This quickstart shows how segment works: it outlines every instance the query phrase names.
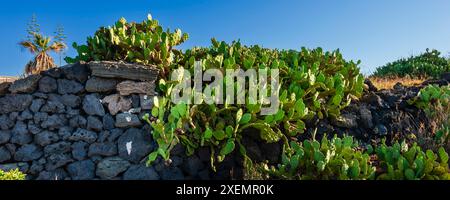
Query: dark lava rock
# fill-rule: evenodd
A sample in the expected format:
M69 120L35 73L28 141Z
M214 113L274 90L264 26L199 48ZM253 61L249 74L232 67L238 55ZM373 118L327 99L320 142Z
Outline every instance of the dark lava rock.
M76 142L72 144L72 155L74 159L79 160L84 160L87 156L87 148L88 144L84 142Z
M129 129L119 138L118 143L119 156L124 159L130 161L134 163L138 163L153 150L152 140L150 134L139 129L133 128Z
M11 137L11 133L10 131L6 131L0 130L0 145L3 144L7 143L9 141Z
M94 116L88 116L87 121L87 129L90 130L97 131L101 131L103 128L103 124L101 120Z
M103 116L102 122L103 124L103 128L106 130L111 130L115 128L115 123L114 118L109 114L105 114L107 115Z
M59 139L58 134L57 134L53 132L48 131L44 131L40 133L35 135L35 143L43 147L58 141Z
M25 162L20 162L18 163L12 163L4 164L0 164L0 170L4 171L8 171L18 169L22 172L27 173L29 169L29 164Z
M103 106L101 103L99 98L94 94L89 94L91 95L86 95L84 99L83 100L83 110L89 115L94 115L103 116L105 115L105 111Z
M78 82L74 80L60 79L57 80L58 88L58 93L61 94L77 94L83 91L84 91L84 89L83 85Z
M117 79L111 79L96 77L94 76L87 80L85 88L87 92L95 93L96 92L102 92L100 93L109 92L115 90L117 85L118 81Z
M3 97L0 98L0 113L6 114L4 113L18 112L22 111L29 107L33 99L32 95L26 94L8 94Z
M52 113L64 113L65 111L65 105L58 101L53 101L49 100L40 110L41 112Z
M142 126L142 124L138 116L130 113L120 113L116 115L116 119L115 126L121 128L131 127L135 127Z
M123 178L125 180L159 180L160 178L158 174L153 167L146 167L145 165L141 164L139 165L134 165L130 166L128 170L124 173Z
M121 173L127 170L130 165L131 164L127 161L119 157L109 157L102 160L97 164L96 175L103 179L112 179L117 176Z
M71 94L65 94L61 96L61 101L65 106L73 108L77 107L81 104L81 100L79 96Z
M168 167L164 169L163 169L161 173L161 179L164 180L183 180L184 178L184 176L182 170L177 167Z
M11 159L11 154L7 148L2 146L0 146L0 163L7 161Z
M78 115L74 117L69 120L69 125L74 128L87 128L87 122L86 118L85 118L82 116Z
M203 163L196 155L188 157L186 161L182 163L182 168L184 172L190 176L194 177L198 175L199 171L200 171L205 167Z
M113 143L94 143L89 146L88 157L97 156L112 156L117 154L117 145Z
M37 180L65 180L68 175L66 171L60 168L58 169L57 169L49 171L42 171L36 179Z
M13 127L14 125L14 121L10 119L7 115L0 115L0 129L3 130L7 130Z
M1 83L0 84L0 96L2 96L8 93L9 93L8 87L9 88L11 84L10 82L3 82Z
M386 126L382 125L383 124L379 124L377 125L376 125L373 131L374 131L374 133L380 136L386 136L388 134L388 130L387 130Z
M72 141L83 141L89 143L93 143L95 142L97 138L97 134L94 132L87 130L79 128L68 138Z
M63 153L61 154L52 154L48 157L47 158L47 162L45 166L46 170L50 171L66 165L67 164L73 162L73 160L69 154Z
M26 144L19 148L17 152L15 153L14 158L17 161L30 161L35 160L39 158L43 155L41 148L33 144Z
M60 142L53 144L45 146L44 150L44 154L47 156L51 155L52 154L58 154L67 153L71 151L71 144L63 141L64 142Z
M89 70L87 65L84 63L76 63L72 64L61 67L63 73L66 78L69 79L78 81L82 83L85 83L88 78L89 74Z
M31 104L30 106L30 110L35 113L38 112L45 103L45 100L43 99L37 98L39 99L34 99Z
M72 178L72 180L89 180L94 179L95 173L95 164L90 160L82 160L84 161L79 161L72 163L67 166L67 170L70 175Z
M12 131L11 143L22 145L30 143L33 139L31 134L28 132L27 125L20 121L18 121L14 127Z
M31 93L35 91L37 87L39 81L41 77L41 75L37 74L35 75L30 75L25 78L21 79L15 81L10 85L9 90L11 93Z
M57 90L57 84L56 79L53 78L48 76L44 76L44 77L40 79L39 84L39 91L45 93L49 93L56 92Z
M49 116L46 120L42 122L41 127L44 128L51 130L54 130L64 126L67 122L67 119L61 115L54 114L54 115Z

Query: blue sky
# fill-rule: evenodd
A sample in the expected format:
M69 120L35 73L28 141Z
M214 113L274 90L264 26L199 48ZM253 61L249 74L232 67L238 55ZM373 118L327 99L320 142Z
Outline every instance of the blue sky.
M0 75L20 75L23 71L23 67L32 57L29 53L18 46L18 42L26 36L26 25L34 12L45 34L52 34L58 24L63 25L66 31L68 45L73 42L84 43L87 36L93 34L98 27L112 24L122 16L131 21L142 21L149 12L165 27L173 29L178 28L190 34L190 39L180 47L184 49L196 46L209 46L211 37L227 41L239 39L245 44L257 44L271 48L298 49L303 46L310 48L321 47L327 50L340 49L346 59L362 61L361 70L367 75L376 67L399 58L422 52L427 48L439 49L446 57L450 51L450 1L446 0L295 0L223 0L209 1L205 0L187 1L176 0L98 1L91 0L63 1L49 0L17 1L3 1L0 10L0 18L3 19L0 41ZM65 53L70 56L76 55L71 47Z

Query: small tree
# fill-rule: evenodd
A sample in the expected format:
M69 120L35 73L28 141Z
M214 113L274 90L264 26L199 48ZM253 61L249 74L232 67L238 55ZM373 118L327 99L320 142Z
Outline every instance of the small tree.
M65 34L64 33L64 27L62 25L58 25L54 33L55 34L54 38L56 42L59 42L64 44L65 43L65 39L67 38ZM61 67L62 63L62 55L63 51L61 51L57 54L59 54L59 64Z
M19 45L28 50L35 55L34 59L27 63L25 67L25 74L28 75L32 74L36 74L42 71L52 68L56 66L52 57L47 53L52 51L58 53L67 47L66 46L60 36L54 37L55 41L51 42L51 37L45 36L40 33L40 26L37 22L36 16L34 14L28 26L27 31L28 35L26 40L20 42Z

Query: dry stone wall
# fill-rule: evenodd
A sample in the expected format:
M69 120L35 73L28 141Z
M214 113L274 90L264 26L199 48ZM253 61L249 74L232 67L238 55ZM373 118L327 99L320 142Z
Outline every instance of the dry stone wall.
M185 156L184 149L180 146L174 149L171 162L164 162L159 160L149 167L145 165L147 155L156 148L156 143L152 140L150 127L141 120L142 116L151 110L155 93L155 82L158 73L157 69L130 64L110 62L93 62L89 63L79 63L49 70L37 75L32 75L14 82L0 84L0 169L7 170L17 168L26 173L28 179L63 180L118 179L143 179L147 180L168 179L209 179L211 174L208 151L200 150L198 154L189 157ZM228 176L226 171L218 173L214 178L223 178ZM225 165L232 166L236 164L232 160Z

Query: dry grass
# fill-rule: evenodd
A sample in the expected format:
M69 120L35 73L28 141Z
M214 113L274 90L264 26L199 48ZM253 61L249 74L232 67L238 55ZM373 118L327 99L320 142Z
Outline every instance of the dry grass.
M371 77L369 78L375 86L376 88L381 89L392 89L395 84L399 82L403 85L406 86L410 86L419 85L425 81L427 79L423 78L412 78L406 77L400 78L396 77L392 78L383 78Z
M6 76L0 76L0 83L7 82L12 82L18 79L18 77Z

